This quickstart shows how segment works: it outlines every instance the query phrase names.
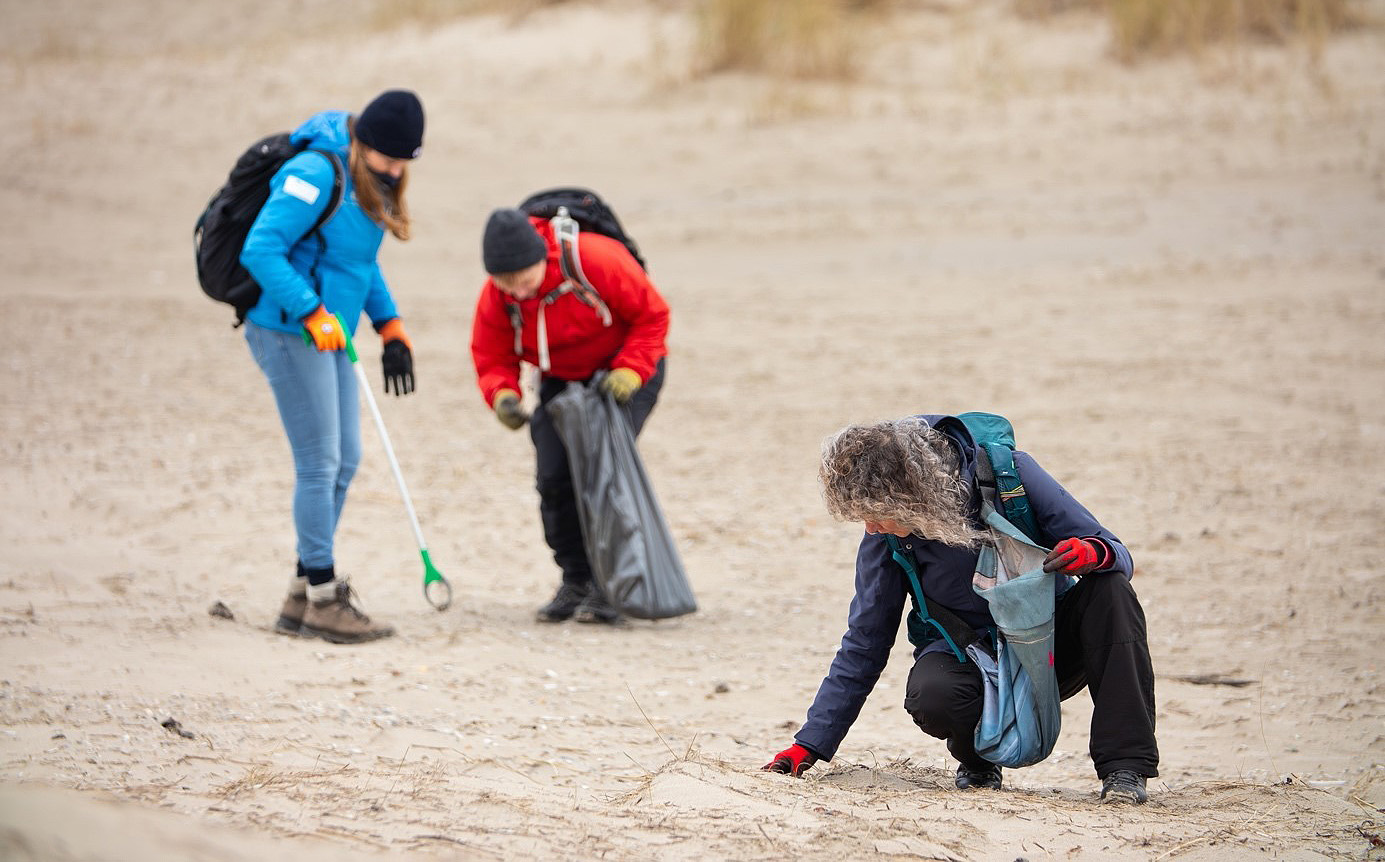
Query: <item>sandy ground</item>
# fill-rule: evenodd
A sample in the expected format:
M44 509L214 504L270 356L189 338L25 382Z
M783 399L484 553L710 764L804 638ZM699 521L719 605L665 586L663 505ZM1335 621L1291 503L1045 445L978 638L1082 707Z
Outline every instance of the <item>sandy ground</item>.
M1385 858L1385 717L1379 641L1385 630L1385 473L1385 54L1379 29L1335 39L1316 65L1302 51L1258 48L1130 69L1108 60L1104 27L1085 16L1022 24L994 1L909 3L874 31L857 82L811 85L743 76L689 79L689 20L679 4L567 4L533 14L387 23L367 3L1 2L0 340L5 346L0 418L0 858L21 860L430 858L617 859L1317 859ZM825 517L814 481L819 441L847 421L989 408L1014 419L1022 442L1133 549L1157 670L1162 770L1143 809L1097 806L1084 694L1064 705L1065 733L1048 762L1008 774L1004 793L959 794L942 744L918 734L900 707L909 658L904 640L835 762L802 782L757 771L799 725L843 630L858 528ZM415 241L387 244L383 261L416 343L419 393L381 404L434 557L458 591L454 609L440 615L422 601L418 555L373 426L338 538L338 559L372 613L397 624L398 638L355 648L279 637L269 631L293 563L289 455L267 390L227 312L200 295L193 278L188 235L198 210L245 143L324 108L356 109L391 85L419 90L430 112L426 148L414 175ZM703 606L695 616L610 630L531 621L557 580L538 531L530 443L496 424L476 394L467 346L485 213L552 183L590 184L616 204L674 309L669 382L640 444ZM364 338L361 353L375 377L379 346Z

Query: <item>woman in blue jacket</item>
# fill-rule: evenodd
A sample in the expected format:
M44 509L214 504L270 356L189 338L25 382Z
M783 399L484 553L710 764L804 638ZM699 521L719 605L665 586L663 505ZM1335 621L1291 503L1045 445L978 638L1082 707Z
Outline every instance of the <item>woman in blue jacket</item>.
M827 508L837 519L863 521L866 530L857 555L855 589L846 634L793 745L778 754L764 769L798 776L818 760L831 760L886 665L912 588L889 543L893 537L916 570L924 596L980 632L995 626L987 601L972 588L979 546L987 537L980 529L975 443L957 421L930 415L843 429L825 443L820 473ZM1090 753L1102 784L1101 801L1146 802L1146 778L1158 775L1153 672L1143 611L1131 586L1134 562L1124 545L1026 453L1017 451L1013 457L1045 546L1051 548L1042 568L1071 577L1055 579L1057 602L1052 662L1063 699L1087 688L1093 700ZM972 740L984 704L981 674L972 661L959 662L940 636L930 643L917 641L903 705L923 732L944 740L958 764L955 783L959 789L1001 787L1001 768L978 756Z
M262 289L261 298L246 316L245 337L272 390L292 450L296 474L293 508L299 562L275 629L345 644L391 636L393 627L371 619L355 606L349 584L336 577L333 540L348 488L361 457L358 394L341 327L354 334L363 312L382 338L385 389L401 396L414 389L411 344L378 264L377 253L386 231L403 241L410 237L410 219L405 200L409 162L420 154L424 124L423 108L414 92L393 90L382 93L354 117L346 112L319 112L291 134L302 151L284 164L271 181L271 194L248 234L239 260ZM311 228L334 201L336 208L316 232Z

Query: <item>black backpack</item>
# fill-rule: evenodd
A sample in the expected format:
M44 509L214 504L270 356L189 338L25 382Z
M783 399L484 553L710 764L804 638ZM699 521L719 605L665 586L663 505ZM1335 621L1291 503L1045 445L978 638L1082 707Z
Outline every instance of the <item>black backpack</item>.
M564 283L541 300L547 306L569 292L596 312L605 326L611 326L613 319L608 306L582 270L578 248L579 232L588 231L617 240L626 248L641 268L647 271L647 267L635 241L627 235L613 211L595 192L579 187L559 187L533 193L518 206L520 210L531 216L550 220L559 250L559 261ZM522 355L522 321L519 305L511 300L506 306L515 336L514 348L516 355ZM545 373L550 369L544 334L541 330L539 345L539 369Z
M613 210L593 191L578 187L559 187L533 193L519 205L519 209L531 216L551 219L557 215L560 208L566 208L568 215L576 221L582 230L600 234L621 242L644 271L648 268L636 242L628 236Z
M194 228L194 251L198 279L204 293L213 299L234 306L237 327L243 323L246 314L259 300L261 288L239 262L239 258L246 236L270 194L270 180L283 164L306 148L292 143L289 133L279 133L256 142L239 157L226 182L210 199ZM328 159L334 170L334 182L328 204L305 236L316 233L323 252L326 244L319 230L335 213L341 202L344 180L344 170L337 155L329 151L315 150Z

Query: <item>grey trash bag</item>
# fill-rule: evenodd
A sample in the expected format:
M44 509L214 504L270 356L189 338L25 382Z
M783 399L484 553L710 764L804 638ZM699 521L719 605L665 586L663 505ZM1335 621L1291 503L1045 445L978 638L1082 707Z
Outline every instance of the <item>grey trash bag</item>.
M626 615L643 619L662 619L695 612L697 606L672 536L641 461L628 417L614 399L580 383L569 383L566 389L544 405L567 451L583 535L594 577L610 601Z

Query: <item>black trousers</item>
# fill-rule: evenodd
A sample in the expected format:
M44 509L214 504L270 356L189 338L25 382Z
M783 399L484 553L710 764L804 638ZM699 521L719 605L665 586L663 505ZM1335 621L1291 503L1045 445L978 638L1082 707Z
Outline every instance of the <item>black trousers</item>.
M1144 613L1131 584L1120 574L1086 576L1060 598L1056 609L1054 659L1060 694L1064 700L1087 687L1093 702L1090 736L1090 754L1098 776L1103 778L1117 769L1128 769L1149 778L1158 775L1158 752L1155 737L1154 676L1148 646ZM982 712L983 685L980 673L973 662L960 663L950 651L921 655L910 672L904 705L918 726L930 735L947 741L948 750L960 763L977 769L990 765L975 752L973 734Z
M540 513L545 538L562 573L562 581L575 585L586 585L592 583L592 573L585 547L566 449L545 408L546 403L565 389L569 381L546 377L539 385L539 404L529 422L530 433L536 452L536 485L540 498ZM651 379L642 386L624 406L637 436L656 404L664 380L665 360L660 360Z

